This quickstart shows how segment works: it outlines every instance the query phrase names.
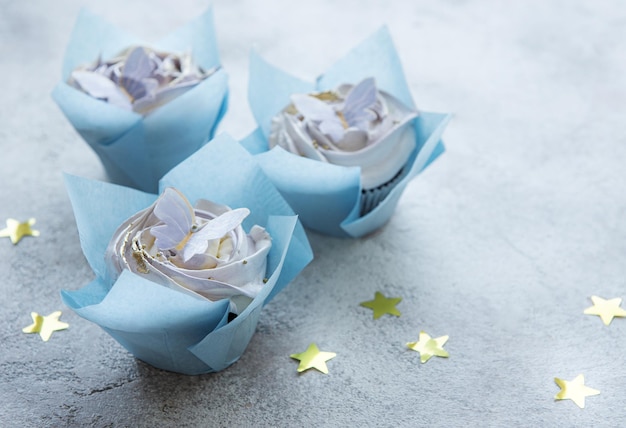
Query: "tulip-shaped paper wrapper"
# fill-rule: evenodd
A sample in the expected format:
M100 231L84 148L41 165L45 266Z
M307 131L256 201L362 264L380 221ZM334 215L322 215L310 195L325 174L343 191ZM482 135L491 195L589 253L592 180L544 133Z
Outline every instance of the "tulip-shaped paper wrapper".
M262 307L293 279L312 260L312 252L302 226L286 202L249 153L227 135L221 135L164 176L160 182L160 191L174 186L192 202L204 199L235 208L248 208L249 214L242 223L247 231L254 225L263 226L271 238L271 248L268 255L264 284L249 304L233 319L229 321L232 304L228 298L212 301L152 282L140 273L124 270L117 278L105 256L111 238L126 220L153 204L159 196L116 185L70 176L65 179L73 207L83 251L96 276L94 281L78 291L62 291L63 301L82 317L99 325L136 357L158 368L186 374L198 374L221 370L233 363L241 356L254 332Z
M294 94L316 94L320 98L346 84L355 85L360 82L369 83L375 81L382 97L390 100L408 111L416 111L400 62L387 28L383 27L336 63L314 83L303 81L272 66L253 52L250 66L249 103L259 127L241 142L255 156L263 169L295 211L304 225L318 232L340 237L360 237L370 233L384 225L390 218L406 185L444 151L441 136L450 117L446 114L419 112L407 125L413 136L412 149L402 170L394 180L391 190L364 210L362 172L360 166L345 166L294 155L280 147L269 148L268 142L272 133L272 120L295 99ZM318 145L313 141L314 149Z
M105 61L134 46L146 46L146 44L85 10L80 13L67 48L63 64L62 82L57 85L52 94L55 101L80 135L98 155L109 177L113 182L150 192L157 192L159 179L172 168L203 146L212 137L217 125L225 113L227 102L227 76L220 66L213 24L213 14L210 10L151 46L154 50L190 54L194 64L205 70L215 71L180 95L143 115L130 109L91 96L68 83L74 70L99 60Z

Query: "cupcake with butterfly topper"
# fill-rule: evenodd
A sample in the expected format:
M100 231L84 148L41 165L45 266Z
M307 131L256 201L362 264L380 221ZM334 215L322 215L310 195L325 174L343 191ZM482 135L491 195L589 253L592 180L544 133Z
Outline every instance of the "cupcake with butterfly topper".
M337 62L314 82L301 80L274 67L253 52L250 61L249 103L259 127L241 142L247 150L256 156L263 169L308 228L324 234L340 237L359 237L370 234L384 225L392 215L407 184L438 157L444 150L441 136L449 120L449 115L416 110L414 103L397 54L387 28L383 27Z
M79 14L63 60L62 80L53 91L52 96L70 123L99 157L108 177L112 182L149 192L157 192L159 179L175 166L206 144L212 137L227 108L228 90L226 73L221 66L214 28L212 9L158 41L148 43L119 29L86 10Z
M80 316L97 324L137 358L161 369L187 374L198 374L222 370L239 359L254 333L262 308L312 260L312 253L304 230L297 217L249 153L224 133L166 174L159 183L159 195L74 176L66 176L66 184L74 211L83 251L97 278L80 290L62 290L62 301Z

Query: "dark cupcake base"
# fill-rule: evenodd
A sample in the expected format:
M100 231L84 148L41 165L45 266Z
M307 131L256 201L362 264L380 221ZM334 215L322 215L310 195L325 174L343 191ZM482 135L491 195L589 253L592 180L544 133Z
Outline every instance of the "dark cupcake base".
M361 217L366 215L377 207L400 181L403 177L405 168L402 168L391 180L381 185L371 189L363 189L362 192L360 211L360 215Z

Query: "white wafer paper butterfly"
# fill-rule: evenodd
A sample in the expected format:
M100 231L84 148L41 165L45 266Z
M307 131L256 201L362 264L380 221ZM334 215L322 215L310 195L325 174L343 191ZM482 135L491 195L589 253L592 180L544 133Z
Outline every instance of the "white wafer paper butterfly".
M166 188L157 202L153 212L164 224L152 227L150 232L156 239L155 245L161 250L175 250L182 253L183 261L186 262L195 255L204 253L208 248L210 240L222 238L229 232L239 226L250 213L248 208L240 208L227 211L199 227L197 225L193 207L179 191L173 188Z
M356 128L364 131L368 129L368 123L376 118L375 107L377 100L377 90L374 78L366 78L351 89L344 101L342 108L336 110L334 107L312 96L304 94L295 94L291 98L297 110L309 120L319 123L320 131L330 136L335 143L342 139L347 128Z

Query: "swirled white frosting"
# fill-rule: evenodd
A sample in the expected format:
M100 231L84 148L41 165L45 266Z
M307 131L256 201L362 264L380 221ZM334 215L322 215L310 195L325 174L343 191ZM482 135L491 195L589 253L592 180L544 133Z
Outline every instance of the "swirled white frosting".
M240 222L250 213L247 209L232 210L228 207L200 199L193 208L180 192L172 188L168 188L153 205L129 218L115 232L109 244L106 254L108 265L116 278L125 268L158 284L196 294L213 301L228 298L236 302L236 312L241 311L258 293L265 283L266 261L271 245L271 238L264 228L254 225L247 235Z
M361 184L364 189L374 188L390 180L402 169L416 144L415 131L411 122L419 113L405 106L393 96L377 89L373 78L368 78L356 85L346 84L340 86L334 91L309 94L294 94L291 98L292 103L272 119L269 141L270 148L278 146L292 153L312 159L342 166L357 166L361 168Z
M204 70L194 64L189 53L179 54L156 51L146 47L135 47L124 50L116 57L106 61L99 59L93 64L79 67L72 72L68 83L95 98L100 99L124 109L134 111L144 115L168 102L182 94L215 72L219 67L208 70Z

